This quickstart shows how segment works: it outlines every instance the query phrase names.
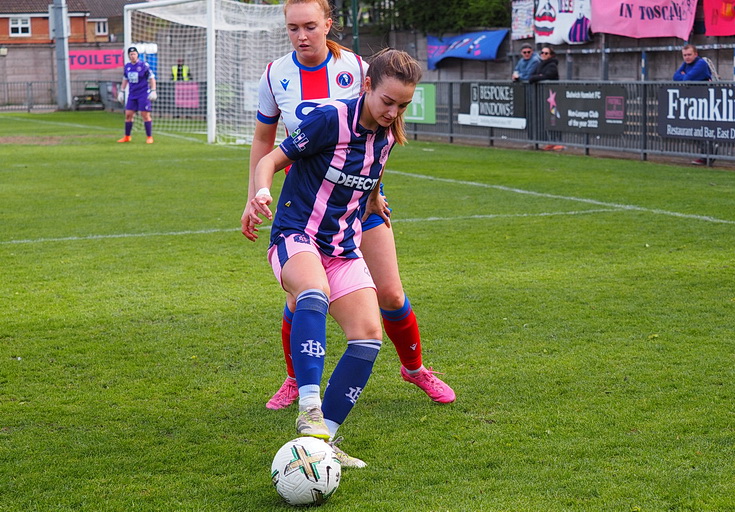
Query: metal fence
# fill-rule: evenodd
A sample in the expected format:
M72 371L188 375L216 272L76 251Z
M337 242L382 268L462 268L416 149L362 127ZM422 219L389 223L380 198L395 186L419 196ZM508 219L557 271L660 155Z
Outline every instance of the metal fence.
M0 111L13 112L24 111L29 112L54 110L58 108L57 93L57 83L52 81L46 82L0 82ZM110 82L86 81L71 81L70 87L73 109L95 108L96 109L109 108L110 104L108 90Z
M676 138L662 136L659 132L659 91L670 86L682 87L682 82L633 82L565 81L525 84L525 109L527 124L526 129L514 129L497 127L470 126L457 122L461 102L461 85L470 81L449 82L436 82L436 124L407 123L407 132L417 140L442 140L448 142L486 143L491 146L505 141L538 147L557 145L582 149L587 155L592 150L633 153L645 160L651 155L660 155L712 159L735 160L735 136L732 143L726 140L705 140L694 138ZM599 87L612 84L625 89L625 116L622 133L608 134L580 131L576 133L546 129L543 121L548 107L549 88L586 87ZM735 86L732 82L708 83L687 82L686 88L705 88L720 87L729 89ZM489 85L509 86L509 82L488 82Z
M735 122L731 119L720 120L719 126L732 127L732 140L696 137L683 138L662 136L659 127L659 100L661 88L682 87L682 82L637 82L563 81L524 85L524 114L527 124L522 130L500 127L472 126L459 123L463 84L473 83L469 81L434 82L436 90L435 124L407 123L407 133L417 140L426 140L493 145L505 142L516 143L526 146L540 147L550 144L581 149L588 155L593 150L632 153L645 160L651 155L658 155L728 160L735 161ZM549 88L592 87L602 88L608 85L625 88L625 116L622 131L613 135L582 130L575 132L550 130L544 121L548 108ZM24 111L53 110L57 108L55 82L0 82L0 111ZM93 101L91 107L117 111L121 108L114 100L112 82L96 82L74 81L71 86L76 108L85 108L90 89L99 91L99 101ZM687 82L685 88L693 90L699 88L727 90L733 98L733 116L735 116L735 82L701 83ZM510 86L510 82L490 82L489 85Z

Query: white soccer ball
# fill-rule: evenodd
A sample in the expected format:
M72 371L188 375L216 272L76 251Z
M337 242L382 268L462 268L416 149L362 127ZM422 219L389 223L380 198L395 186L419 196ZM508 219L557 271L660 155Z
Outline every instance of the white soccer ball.
M334 450L325 442L315 437L301 437L285 443L277 452L272 462L271 471L272 482L280 496L290 505L319 505L323 503L335 492L339 485L341 477L341 464L334 454Z

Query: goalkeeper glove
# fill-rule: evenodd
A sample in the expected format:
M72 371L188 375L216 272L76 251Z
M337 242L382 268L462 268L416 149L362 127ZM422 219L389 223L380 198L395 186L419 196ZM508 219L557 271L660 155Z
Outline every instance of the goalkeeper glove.
M151 101L155 101L157 99L157 95L156 90L151 90L148 95L148 99Z
M125 96L124 91L120 90L118 92L117 99L119 103L123 104L125 100Z

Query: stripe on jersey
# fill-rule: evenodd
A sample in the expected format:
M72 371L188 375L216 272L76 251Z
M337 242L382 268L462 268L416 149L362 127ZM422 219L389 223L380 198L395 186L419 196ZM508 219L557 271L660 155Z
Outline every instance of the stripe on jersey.
M302 96L302 100L313 100L317 99L322 100L330 97L327 68L326 65L314 70L300 69L300 76Z

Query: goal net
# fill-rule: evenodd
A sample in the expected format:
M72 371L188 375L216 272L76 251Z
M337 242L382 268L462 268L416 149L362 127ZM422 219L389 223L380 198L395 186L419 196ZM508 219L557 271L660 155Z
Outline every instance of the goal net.
M176 134L206 133L209 143L251 143L257 112L257 89L259 80L267 64L292 49L285 29L282 5L247 4L232 0L160 0L125 6L125 47L136 46L142 59L149 63L156 77L158 98L153 105L155 131Z

